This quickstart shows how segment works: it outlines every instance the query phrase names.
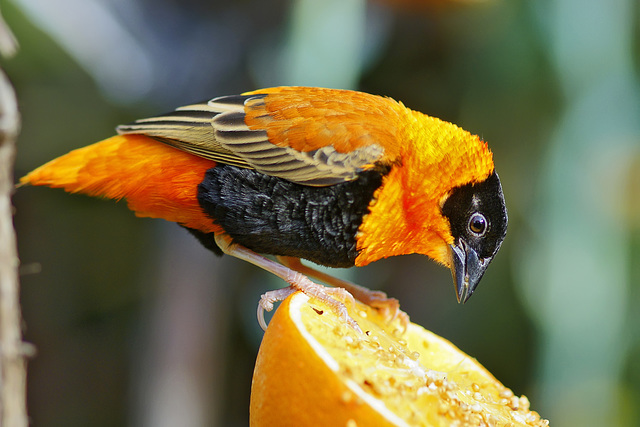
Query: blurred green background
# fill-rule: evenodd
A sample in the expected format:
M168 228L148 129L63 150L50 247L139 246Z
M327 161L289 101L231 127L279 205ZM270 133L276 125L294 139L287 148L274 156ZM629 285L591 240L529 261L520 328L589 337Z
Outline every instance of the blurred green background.
M474 297L464 307L456 304L449 271L418 255L388 259L347 274L358 283L396 296L414 321L447 338L474 356L517 394L527 394L536 410L555 426L640 426L640 103L638 85L640 6L632 0L498 0L449 2L334 0L15 0L3 2L3 14L22 46L17 57L1 62L16 87L23 118L16 168L17 177L61 154L112 135L115 125L205 99L282 83L359 89L401 100L406 106L456 123L490 142L511 215L508 237ZM35 426L247 426L251 372L262 334L254 316L260 293L283 285L257 269L234 259L214 257L178 226L158 220L138 219L121 203L107 202L44 188L19 188L15 196L26 339L36 345L39 354L29 363L29 411Z

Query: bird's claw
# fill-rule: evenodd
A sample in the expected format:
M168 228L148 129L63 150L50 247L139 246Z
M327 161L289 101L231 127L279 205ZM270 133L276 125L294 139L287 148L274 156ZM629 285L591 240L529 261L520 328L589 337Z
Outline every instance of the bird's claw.
M319 299L329 306L336 314L339 318L350 326L355 330L361 333L363 332L357 323L348 313L347 306L341 301L348 301L351 306L355 308L355 299L349 292L342 288L328 288L310 281L308 282L314 285L309 287L307 283L303 290L293 285L288 287L266 292L262 295L257 308L257 315L258 321L262 329L266 331L267 325L263 312L273 310L274 304L278 302L282 301L292 294L299 290L309 296Z
M269 312L273 310L274 304L275 303L282 301L292 294L298 290L293 286L288 287L269 291L262 295L261 296L257 309L257 315L258 321L262 329L266 331L267 327L267 324L265 320L264 313L265 311Z
M358 299L365 304L373 308L383 317L384 321L388 324L397 319L400 323L403 331L407 329L410 319L408 314L400 309L400 304L398 300L394 298L389 298L385 292L379 291L372 291L365 288L361 288L361 292L359 292Z

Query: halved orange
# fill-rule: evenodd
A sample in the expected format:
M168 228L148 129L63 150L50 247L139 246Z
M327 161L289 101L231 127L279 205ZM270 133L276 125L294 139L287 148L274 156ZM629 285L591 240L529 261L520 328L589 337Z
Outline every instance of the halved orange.
M517 397L474 359L465 354L448 341L411 322L405 332L398 321L387 323L371 308L359 303L348 311L365 333L357 332L342 321L323 303L297 292L284 301L273 316L260 347L253 378L250 409L251 426L346 426L548 426L548 422L529 409L529 401L525 396Z

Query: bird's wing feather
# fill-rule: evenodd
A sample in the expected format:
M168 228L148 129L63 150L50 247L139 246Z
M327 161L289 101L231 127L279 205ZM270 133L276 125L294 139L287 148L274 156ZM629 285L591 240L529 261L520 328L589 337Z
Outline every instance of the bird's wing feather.
M389 153L385 151L384 139L393 139L393 135L378 135L376 128L368 129L363 124L369 122L358 115L368 110L371 106L350 102L335 103L335 99L353 92L328 90L324 93L303 93L308 88L286 88L297 93L295 98L278 88L258 93L219 97L207 102L185 106L165 115L139 120L131 124L120 126L117 131L122 134L143 134L195 155L222 163L255 169L263 173L305 185L324 186L355 179L362 170L370 168L388 157ZM326 97L327 93L334 96L334 104L319 105L317 101ZM374 97L387 103L384 98Z
M150 118L141 119L129 124L118 126L117 131L121 134L142 134L148 136L184 151L214 161L241 167L251 168L249 164L236 154L222 146L215 136L215 132L211 125L212 118L217 116L226 111L223 104L212 107L206 102L179 107L173 112Z

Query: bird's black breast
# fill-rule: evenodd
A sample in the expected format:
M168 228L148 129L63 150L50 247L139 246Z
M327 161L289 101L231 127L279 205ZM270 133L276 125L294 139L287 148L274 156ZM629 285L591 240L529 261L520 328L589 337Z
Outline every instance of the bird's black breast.
M293 183L281 178L265 175L254 170L225 165L219 165L207 171L204 179L198 188L198 200L205 212L226 231L233 241L259 253L297 257L332 267L352 267L357 255L356 234L376 190L381 184L383 175L379 170L362 171L356 180L325 187L312 187ZM213 250L213 235L195 231L195 235L209 248Z

